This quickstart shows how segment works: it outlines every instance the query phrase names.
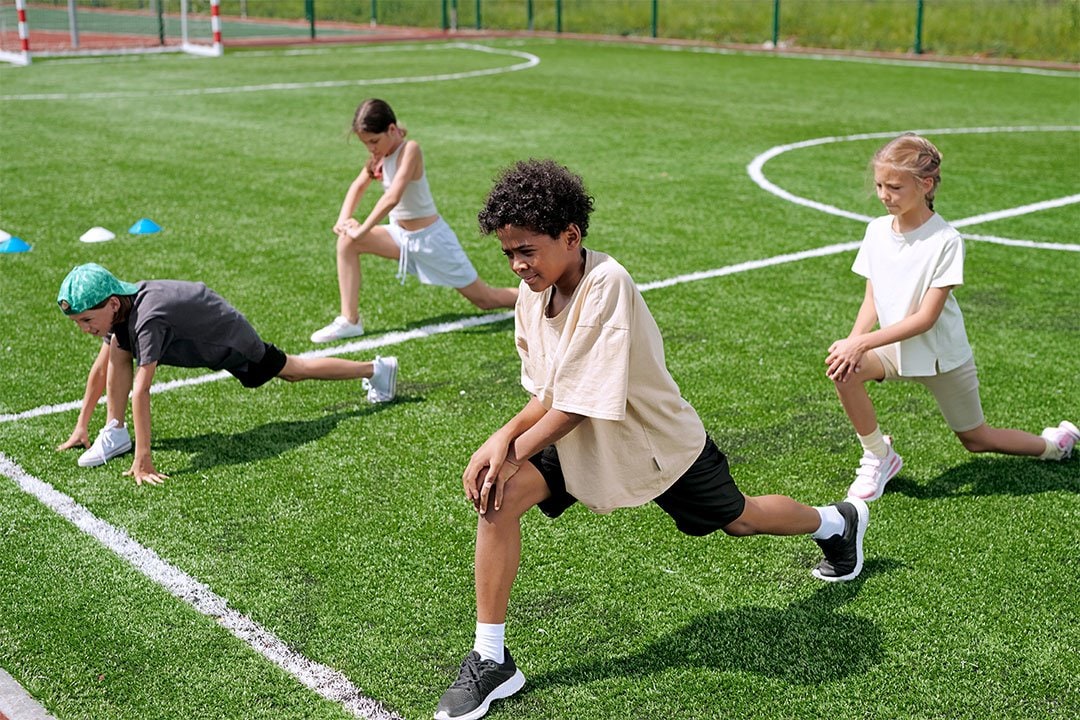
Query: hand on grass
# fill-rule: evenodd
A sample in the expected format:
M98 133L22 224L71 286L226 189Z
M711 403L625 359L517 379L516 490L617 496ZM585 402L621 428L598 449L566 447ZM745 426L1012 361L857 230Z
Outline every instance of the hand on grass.
M69 438L64 442L57 446L56 451L63 451L76 447L80 446L88 450L91 446L87 429L77 427L72 432Z
M130 469L122 474L135 478L136 485L140 485L145 482L152 485L161 485L168 476L156 470L150 457L140 458L137 455Z

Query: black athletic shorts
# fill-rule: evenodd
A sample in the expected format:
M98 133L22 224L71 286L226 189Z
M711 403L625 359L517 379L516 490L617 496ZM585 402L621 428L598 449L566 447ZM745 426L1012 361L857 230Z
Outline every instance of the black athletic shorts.
M271 343L265 343L265 352L263 358L258 362L253 362L246 360L232 367L226 368L228 372L237 378L246 388L256 388L262 386L278 375L283 369L287 360L286 354Z
M654 500L674 521L681 532L697 536L706 535L728 525L742 514L746 501L731 477L727 460L711 438L707 437L704 449L691 467L666 491ZM530 458L530 462L538 469L548 485L551 496L537 505L547 517L556 518L577 501L566 489L565 482L555 446L550 446Z

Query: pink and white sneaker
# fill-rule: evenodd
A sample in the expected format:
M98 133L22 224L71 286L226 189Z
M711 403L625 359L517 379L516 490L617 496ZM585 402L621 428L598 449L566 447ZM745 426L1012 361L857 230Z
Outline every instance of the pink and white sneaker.
M1057 428L1045 428L1040 436L1049 441L1060 449L1061 453L1055 458L1050 459L1064 460L1070 457L1074 448L1080 440L1080 429L1075 425L1068 421L1062 421Z
M891 438L886 437L887 453L885 457L879 457L870 452L865 450L856 474L856 478L849 488L846 495L868 502L873 501L881 497L888 481L897 475L903 465L903 459L892 449Z

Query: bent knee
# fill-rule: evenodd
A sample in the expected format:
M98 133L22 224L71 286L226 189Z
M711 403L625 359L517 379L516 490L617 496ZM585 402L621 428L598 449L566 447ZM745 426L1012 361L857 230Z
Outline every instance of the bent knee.
M723 532L728 535L734 537L749 536L758 534L758 530L753 524L742 517L740 517L730 523L722 528Z
M958 433L958 438L966 450L972 453L982 453L994 451L994 447L982 439L977 437L966 437Z

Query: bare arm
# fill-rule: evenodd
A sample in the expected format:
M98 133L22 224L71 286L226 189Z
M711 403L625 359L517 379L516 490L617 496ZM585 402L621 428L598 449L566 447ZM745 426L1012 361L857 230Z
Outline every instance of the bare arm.
M367 188L373 180L366 164L351 184L343 201L339 215L333 229L336 234L342 234L345 230L345 223L350 220Z
M953 286L946 287L933 287L927 290L917 311L888 327L871 331L859 325L857 320L851 335L845 339L836 341L830 346L826 364L828 365L827 376L835 380L844 380L855 370L864 354L874 348L887 345L925 333L935 324L941 313ZM868 282L868 294L872 298L870 287ZM860 310L859 318L863 316L864 311Z
M96 406L105 390L108 373L110 350L109 344L103 342L88 374L82 403L76 424L68 440L58 446L57 451L66 450L80 445L85 448L90 448L89 431L89 423Z
M871 331L877 323L877 314L874 299L873 287L871 281L868 279L865 286L864 297L849 337L867 333Z
M397 171L391 184L377 201L363 223L353 223L346 229L349 237L356 239L362 236L383 221L394 207L400 202L408 183L420 178L423 173L423 158L418 144L414 141L407 141L400 155Z
M130 470L125 475L133 476L138 486L145 482L159 486L167 476L158 472L154 467L151 455L151 423L150 392L157 363L150 363L138 367L135 373L132 395L132 417L135 428L135 456Z

